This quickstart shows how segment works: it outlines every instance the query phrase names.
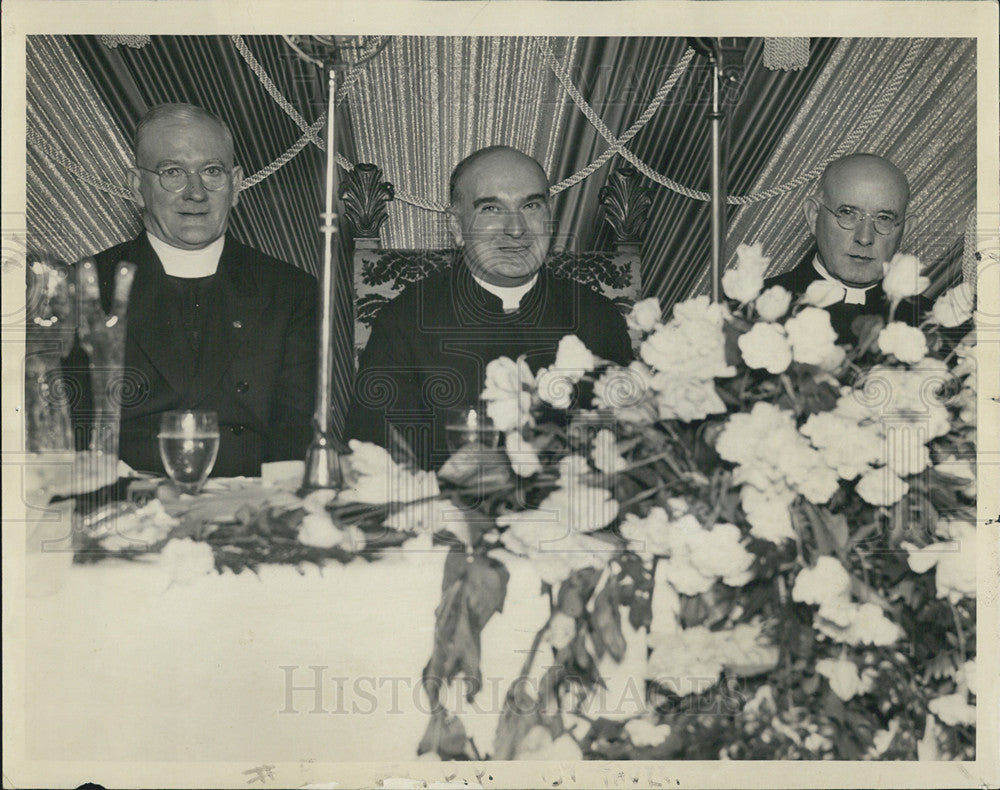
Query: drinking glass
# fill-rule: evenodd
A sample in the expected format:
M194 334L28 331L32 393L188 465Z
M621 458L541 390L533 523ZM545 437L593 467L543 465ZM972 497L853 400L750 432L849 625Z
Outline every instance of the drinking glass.
M499 431L486 413L485 406L465 406L448 409L445 427L448 449L453 453L463 448L476 449L496 449L499 444Z
M176 411L164 413L161 418L160 431L158 435L160 454L167 473L180 493L195 494L200 490L214 465L218 451L220 437L216 413L203 411Z

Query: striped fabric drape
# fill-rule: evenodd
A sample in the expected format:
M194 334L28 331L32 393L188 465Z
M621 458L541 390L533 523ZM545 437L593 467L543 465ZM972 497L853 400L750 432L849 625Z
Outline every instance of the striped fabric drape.
M869 110L881 101L896 79L899 87L851 150L876 152L887 157L908 173L912 191L908 223L901 249L918 255L929 268L933 283L927 295L935 295L961 274L960 266L965 225L976 200L976 73L975 41L948 39L851 39L842 41L771 158L749 191L757 192L809 170L836 151L840 142L860 124ZM810 184L774 200L741 208L735 215L729 231L730 254L738 242L760 240L773 257L772 274L792 267L807 253L810 243L800 203L816 186ZM693 282L693 289L705 289L707 281L703 274ZM906 74L899 71L907 63L912 64Z
M381 57L371 63L349 99L360 159L378 164L399 195L414 196L426 206L447 204L447 179L454 164L472 151L493 144L508 144L531 154L550 170L563 145L561 125L565 99L529 38L507 37L395 37ZM415 248L449 246L445 215L398 200L392 204L382 238L386 247ZM549 39L557 57L566 66L574 61L575 39Z
M124 197L105 192L52 162L43 151L70 161L94 181L114 185L124 192L126 169L131 158L130 136L110 117L100 92L91 82L64 37L28 36L26 45L27 225L28 253L70 262L134 236L140 227L136 206Z

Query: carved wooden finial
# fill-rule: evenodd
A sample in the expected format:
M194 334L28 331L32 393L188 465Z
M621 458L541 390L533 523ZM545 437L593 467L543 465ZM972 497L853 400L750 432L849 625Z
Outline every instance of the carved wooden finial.
M646 228L649 208L652 202L651 189L642 185L642 178L632 165L623 165L610 173L607 185L601 188L598 195L599 202L605 209L605 218L615 232L618 245L641 245Z
M344 213L355 239L378 239L380 228L388 218L387 203L394 199L394 187L390 182L382 181L382 170L375 165L368 163L359 163L342 181L339 191L339 196L344 203Z

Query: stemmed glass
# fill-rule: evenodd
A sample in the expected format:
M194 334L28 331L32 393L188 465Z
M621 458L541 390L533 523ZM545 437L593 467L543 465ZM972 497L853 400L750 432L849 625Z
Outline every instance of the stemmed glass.
M195 494L200 490L213 467L218 453L220 437L216 413L203 411L175 411L162 414L158 437L161 458L167 473L180 493Z
M499 446L499 432L491 418L487 416L485 408L481 406L465 406L448 409L445 427L448 450L454 453L463 448L476 450L495 449Z

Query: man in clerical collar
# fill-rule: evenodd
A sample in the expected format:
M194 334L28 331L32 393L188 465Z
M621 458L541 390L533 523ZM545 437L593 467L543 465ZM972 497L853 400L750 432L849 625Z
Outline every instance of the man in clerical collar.
M816 193L805 200L803 207L807 221L816 241L816 249L793 270L765 281L765 288L780 285L798 297L816 280L825 280L841 287L834 302L823 305L829 310L833 326L841 340L854 340L850 325L858 315L887 315L888 307L882 287L883 263L890 261L898 249L905 227L910 190L906 175L886 158L861 152L832 161L823 172ZM896 313L896 319L914 323L919 319L919 303L902 303Z
M576 334L597 357L624 364L631 360L631 346L624 318L611 301L582 284L552 276L544 266L553 232L548 180L539 162L508 146L493 146L474 152L455 167L450 180L449 227L458 250L452 266L412 285L379 311L368 343L361 356L347 432L354 438L387 445L389 424L401 432L423 466L436 469L449 457L445 437L446 412L450 407L476 405L484 385L486 364L502 355L514 360L523 354L532 372L553 363L562 336Z
M124 366L126 385L121 410L120 457L135 469L163 473L156 437L163 412L190 409L216 412L221 436L213 475L259 475L262 462L303 458L310 439L316 383L316 287L312 275L241 243L227 233L231 210L238 204L242 170L234 161L233 135L221 120L200 107L180 103L155 106L137 123L134 160L128 172L129 185L145 228L137 237L95 255L103 307L110 307L116 264L127 260L137 267L128 303ZM78 345L65 363L68 374L80 380L81 399L73 405L79 445L84 443L91 406L86 358Z

